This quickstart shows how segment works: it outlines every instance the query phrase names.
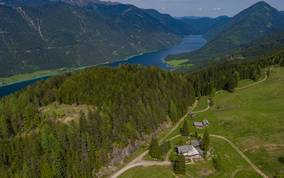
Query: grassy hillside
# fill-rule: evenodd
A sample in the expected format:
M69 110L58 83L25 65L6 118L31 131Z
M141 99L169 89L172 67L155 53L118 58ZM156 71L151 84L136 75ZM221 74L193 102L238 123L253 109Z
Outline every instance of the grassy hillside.
M284 106L284 82L283 78L284 72L284 68L275 67L272 71L271 76L268 80L254 86L245 89L237 90L234 93L222 92L216 95L214 99L215 104L209 111L198 114L194 120L188 120L191 126L189 131L194 132L195 130L192 125L192 121L198 120L208 119L210 123L209 129L209 133L223 136L227 138L237 145L252 162L266 174L270 177L280 177L284 175L284 164L279 161L279 157L283 157L284 151L284 144L283 139L284 135L283 124L284 126L283 118L284 114L283 110ZM243 178L245 177L256 178L260 177L240 156L228 143L217 138L211 137L211 145L214 149L221 156L223 171L215 171L211 160L201 162L191 165L187 165L187 175L183 177L238 177ZM138 168L130 170L121 176L121 178L127 177L138 178L143 177L149 171L155 172L155 169L165 173L160 177L173 177L171 169L166 167L162 168L149 167L151 168ZM168 137L171 138L179 133L179 127L176 132ZM245 81L241 85L247 85L254 82ZM200 104L200 109L204 108L203 100ZM203 130L196 130L202 135ZM178 140L173 140L172 143L179 142Z

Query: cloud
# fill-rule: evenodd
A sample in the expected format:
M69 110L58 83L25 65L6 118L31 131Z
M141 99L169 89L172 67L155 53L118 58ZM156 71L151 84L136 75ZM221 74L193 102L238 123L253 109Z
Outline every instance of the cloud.
M223 9L219 7L215 7L217 8L214 8L211 10L216 11L221 11Z

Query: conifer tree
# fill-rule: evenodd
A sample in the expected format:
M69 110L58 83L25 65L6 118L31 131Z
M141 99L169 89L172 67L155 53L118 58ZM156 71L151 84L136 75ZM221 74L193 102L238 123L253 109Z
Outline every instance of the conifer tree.
M181 135L184 136L189 136L189 128L188 123L185 119L183 126L180 131L181 131Z
M149 149L149 153L151 157L157 159L161 159L162 153L161 149L156 138L152 138Z
M208 149L209 151L210 138L208 137L210 137L207 129L206 129L203 135L202 142L202 148L204 152L204 157L208 156L207 155Z
M178 155L177 159L175 160L173 165L174 169L174 172L177 174L183 174L184 176L185 172L185 159L183 155Z
M211 160L213 161L213 165L215 169L215 170L220 171L222 170L222 164L220 156L218 154Z

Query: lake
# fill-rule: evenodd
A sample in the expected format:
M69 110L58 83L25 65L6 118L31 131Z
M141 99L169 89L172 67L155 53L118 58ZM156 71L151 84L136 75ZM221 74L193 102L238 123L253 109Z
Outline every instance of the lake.
M200 48L206 44L206 40L201 36L203 35L190 35L184 37L181 43L175 46L168 48L160 50L154 52L146 53L129 58L129 59L116 62L105 65L105 66L116 67L123 64L141 64L145 66L153 66L168 70L172 68L169 65L164 62L165 58L170 55L174 55L189 52L191 52Z
M201 36L203 35L190 35L184 37L181 43L175 46L153 52L146 53L129 58L127 60L123 60L105 65L103 66L116 67L123 64L140 64L146 66L153 66L161 68L166 70L170 70L171 68L169 65L164 62L165 58L169 55L179 54L187 52L191 52L200 48L204 45L206 44L206 40ZM8 95L12 93L20 90L27 87L28 86L33 84L40 80L44 80L48 78L49 77L42 77L40 78L23 81L8 85L0 87L0 97L2 97Z

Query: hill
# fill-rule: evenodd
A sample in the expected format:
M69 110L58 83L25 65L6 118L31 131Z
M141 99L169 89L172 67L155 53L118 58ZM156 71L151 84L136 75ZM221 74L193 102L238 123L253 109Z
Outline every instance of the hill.
M124 66L118 69L100 68L86 70L64 76L52 78L24 91L5 98L0 101L0 177L15 177L20 174L27 177L95 177L103 166L112 166L116 163L121 161L162 128L168 127L170 123L175 123L179 118L195 100L194 91L189 81L179 74L169 73L153 68L146 69L135 66ZM12 156L11 151L16 152ZM14 167L15 162L19 165Z
M219 60L222 58L230 56L243 46L248 46L251 44L256 44L258 39L260 42L262 38L271 39L268 41L274 41L278 39L273 38L273 34L278 35L284 30L284 19L282 13L278 11L265 2L259 2L226 21L216 25L207 32L204 36L210 41L202 48L192 53L179 55L175 57L172 57L172 59L182 58L183 59L185 58L189 60L194 62L207 61L211 59ZM263 55L259 49L259 56Z
M0 104L0 177L16 177L20 175L27 177L94 177L104 174L110 174L115 165L123 160L152 137L179 121L179 118L187 112L188 107L194 103L196 97L204 96L210 94L214 89L219 90L224 89L232 92L237 85L239 79L250 79L257 80L260 76L262 68L276 64L283 66L284 62L283 55L257 61L242 63L230 63L211 66L202 70L184 74L167 72L154 68L145 68L137 66L122 66L116 69L106 68L99 68L87 69L62 76L54 77L12 95L2 98ZM106 172L102 171L106 165Z
M213 99L214 105L207 111L197 114L195 118L187 119L190 131L193 136L196 129L192 126L193 122L208 119L210 123L208 130L211 135L210 140L210 146L214 155L219 154L221 169L216 168L214 161L210 159L194 162L186 165L186 174L178 176L182 178L195 177L204 177L205 175L209 177L224 178L230 177L255 178L261 177L238 153L227 141L223 140L219 137L213 137L216 135L225 137L244 153L253 164L269 177L283 177L284 164L280 160L284 152L284 143L282 138L284 134L282 127L283 123L284 92L284 69L279 67L272 67L271 76L266 80L261 79L262 82L256 83L250 80L239 81L239 86L233 94L225 91L219 91ZM147 177L156 177L167 178L172 176L173 172L171 166L141 166L130 169L118 178ZM172 156L176 152L175 147L189 142L193 138L179 135L183 124L180 124L175 133L169 136L168 138L172 147L169 151ZM208 104L200 103L201 99L207 101L208 97L201 97L198 103L202 105L197 111L203 110ZM203 134L205 130L197 129L199 136ZM146 155L143 160L148 160Z
M168 15L158 13L157 11L140 9L134 6L115 3L105 3L98 1L71 1L74 2L93 2L78 6L79 5L60 2L40 1L26 0L28 1L1 1L5 5L0 5L0 11L1 15L0 28L1 41L0 48L0 77L7 76L23 72L29 72L44 69L51 69L65 67L74 67L98 64L122 59L129 56L170 46L180 41L180 35L187 32L184 24ZM180 26L185 27L179 31ZM177 28L173 27L178 24Z

